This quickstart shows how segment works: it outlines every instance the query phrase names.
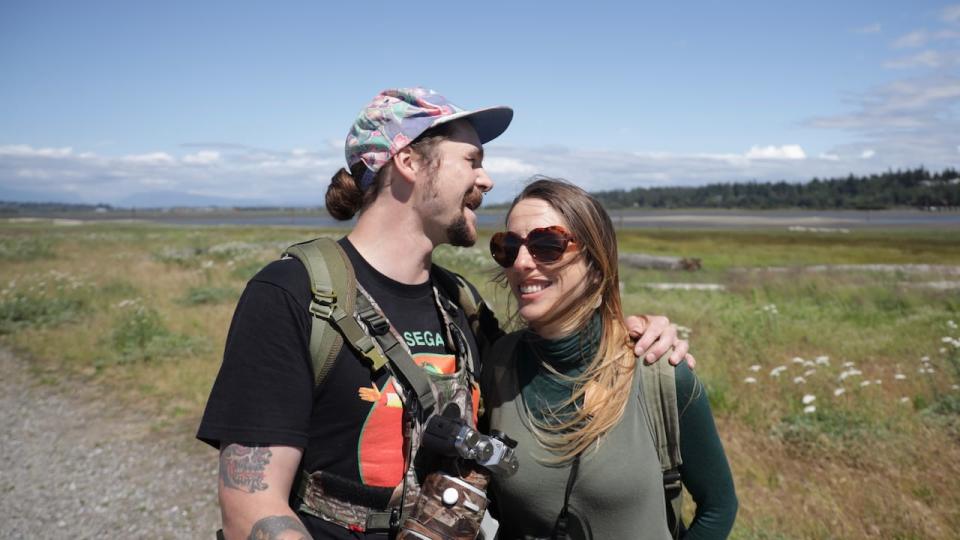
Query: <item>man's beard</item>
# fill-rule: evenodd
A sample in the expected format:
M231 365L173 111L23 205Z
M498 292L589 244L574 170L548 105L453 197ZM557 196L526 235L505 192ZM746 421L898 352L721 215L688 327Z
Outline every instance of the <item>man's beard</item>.
M476 236L471 230L467 221L466 217L461 214L447 229L447 238L449 243L454 246L461 247L470 247L474 245L476 241Z
M463 212L465 208L469 207L474 209L479 207L482 202L483 196L483 192L474 187L465 195L462 203L461 212L457 219L448 227L446 232L448 241L451 245L459 247L470 247L474 245L476 241L476 235L475 231L471 229L467 220Z

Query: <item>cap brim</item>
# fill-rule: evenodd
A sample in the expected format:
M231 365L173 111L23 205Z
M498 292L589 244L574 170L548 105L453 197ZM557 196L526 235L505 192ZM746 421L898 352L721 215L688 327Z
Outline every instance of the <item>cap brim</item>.
M513 110L505 106L498 106L472 111L464 111L440 118L431 125L435 126L461 119L469 120L477 132L481 144L485 144L501 135L511 123L513 116Z

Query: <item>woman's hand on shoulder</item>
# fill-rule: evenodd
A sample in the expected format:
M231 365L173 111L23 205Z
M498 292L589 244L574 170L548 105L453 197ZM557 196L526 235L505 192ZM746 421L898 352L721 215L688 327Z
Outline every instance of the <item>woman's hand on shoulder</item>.
M678 338L676 325L670 322L667 317L658 315L628 316L625 321L630 337L636 340L634 350L636 356L644 358L645 362L652 363L664 356L667 352L673 349L668 360L671 365L676 365L685 360L690 368L695 368L696 359L689 352L689 345L687 341Z

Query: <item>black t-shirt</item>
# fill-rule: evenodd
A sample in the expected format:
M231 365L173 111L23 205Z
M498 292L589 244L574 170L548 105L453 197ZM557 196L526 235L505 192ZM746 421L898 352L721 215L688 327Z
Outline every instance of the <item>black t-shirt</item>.
M267 264L248 284L239 301L228 334L222 363L196 437L214 446L233 442L304 447L303 466L308 471L322 470L343 479L348 490L351 483L363 486L365 492L384 502L402 479L404 458L402 444L402 410L390 376L384 369L374 374L346 343L321 387L315 387L309 348L312 318L308 310L311 294L308 273L297 259L284 259ZM339 241L352 263L358 282L368 291L412 351L415 360L445 372L454 369L453 349L446 344L446 335L430 282L408 286L386 277L367 263L345 237ZM382 538L382 535L355 533L310 516L300 515L314 538ZM452 318L464 331L478 371L479 352L462 310L456 310Z

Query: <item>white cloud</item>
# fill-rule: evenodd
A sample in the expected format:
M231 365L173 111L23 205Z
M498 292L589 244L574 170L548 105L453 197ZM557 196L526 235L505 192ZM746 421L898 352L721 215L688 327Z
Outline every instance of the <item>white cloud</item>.
M866 149L860 154L861 159L869 159L875 156L876 152L872 149Z
M486 171L492 174L513 175L531 175L537 172L537 168L518 159L499 157L486 157L483 162L483 166Z
M155 152L151 153L125 156L121 158L124 162L149 165L161 165L174 163L174 158L165 152Z
M927 41L929 37L925 30L917 30L904 35L894 41L892 47L897 49L902 48L910 48L923 46Z
M892 69L900 69L922 67L936 68L940 66L944 63L944 58L938 51L932 50L927 50L912 56L899 58L883 63L884 67Z
M169 186L175 184L171 179L165 178L146 177L138 180L138 184L146 186Z
M948 23L955 23L960 22L960 4L957 4L945 7L941 12L941 20Z
M200 151L194 154L189 154L183 157L183 162L187 164L204 165L215 163L220 161L221 156L220 152L208 150Z
M800 145L791 144L780 146L753 146L746 154L746 159L797 160L801 160L806 158L806 154Z
M0 156L46 157L61 158L70 156L74 153L71 147L55 148L33 148L32 146L20 144L21 145L12 145L0 146Z
M78 187L75 191L84 201L120 204L126 197L159 190L184 192L188 185L191 191L214 194L221 198L251 200L255 204L322 204L324 186L343 159L327 149L279 152L220 143L213 145L184 145L185 148L202 148L181 156L161 151L115 156L106 156L85 152L78 153L70 149L36 148L23 144L0 146L0 197L28 191L32 200L78 200L65 197L67 182ZM216 163L216 167L201 166Z
M768 181L806 181L816 176L821 178L842 177L850 173L859 174L875 173L890 165L886 162L870 162L857 159L861 149L847 149L828 152L825 159L755 159L746 157L750 153L716 153L622 152L587 150L555 147L543 148L523 148L498 145L487 153L519 160L532 166L537 174L565 178L589 190L629 189L637 187L668 186L688 186L719 182ZM518 176L492 174L496 184L488 202L506 201L517 194L528 175ZM780 152L763 151L758 154L798 155L797 150L782 151L784 147L771 146ZM907 166L903 163L892 166ZM838 159L830 159L835 154Z
M873 34L881 32L882 28L880 23L874 23L852 30L856 33L861 34Z
M20 191L28 181L32 193L45 194L42 200L67 200L67 185L75 186L73 199L120 204L129 196L158 193L183 192L247 201L251 204L290 204L323 206L323 192L330 177L342 164L340 152L326 147L304 151L273 151L255 148L221 146L216 167L202 167L192 162L201 151L179 156L161 151L129 156L106 156L74 152L49 152L23 145L0 147L0 194ZM932 169L957 163L956 135L945 132L943 137L950 140L946 157L931 152L929 141L922 137L898 141L895 147L881 140L825 150L810 160L801 145L757 145L742 153L695 153L601 151L554 146L534 148L497 145L488 149L485 164L496 184L487 202L504 202L515 195L525 180L535 173L565 178L591 190L660 186L689 186L715 182L770 181L804 181L816 176L822 178L874 173L884 169L924 165Z

